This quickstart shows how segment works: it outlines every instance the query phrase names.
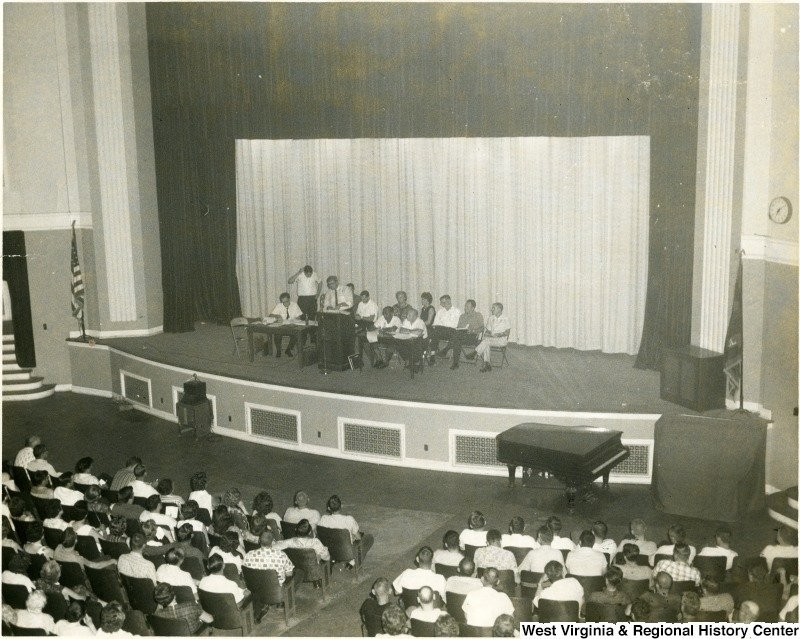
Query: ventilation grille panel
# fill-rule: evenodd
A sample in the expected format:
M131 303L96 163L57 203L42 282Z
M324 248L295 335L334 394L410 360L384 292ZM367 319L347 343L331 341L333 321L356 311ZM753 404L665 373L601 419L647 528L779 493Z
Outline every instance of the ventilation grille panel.
M148 381L137 378L123 372L124 388L124 395L126 399L150 407L150 393Z
M347 452L402 459L402 434L400 428L373 424L357 423L342 421L342 440L343 450Z
M472 435L456 434L454 437L454 463L458 465L483 466L503 466L497 460L497 449L495 437Z
M650 444L624 444L630 449L630 456L612 470L611 475L632 476L650 476Z
M256 436L270 438L293 443L299 443L299 415L260 408L250 407L250 433Z

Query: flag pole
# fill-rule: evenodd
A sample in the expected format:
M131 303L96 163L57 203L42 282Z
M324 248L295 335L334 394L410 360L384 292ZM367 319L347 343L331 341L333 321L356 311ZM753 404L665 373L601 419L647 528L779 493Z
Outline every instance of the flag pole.
M738 299L736 302L741 310L741 333L742 337L741 360L741 374L739 392L740 397L739 402L739 411L744 413L744 349L743 345L744 339L744 317L743 294L743 261L744 249L740 247L739 253L738 270L737 275L740 285L738 288Z

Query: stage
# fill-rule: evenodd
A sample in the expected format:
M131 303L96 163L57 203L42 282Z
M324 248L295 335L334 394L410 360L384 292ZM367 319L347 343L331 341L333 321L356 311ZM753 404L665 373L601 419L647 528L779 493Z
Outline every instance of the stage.
M497 463L495 435L521 422L600 427L622 431L622 442L631 448L631 457L615 469L611 482L649 483L652 473L653 427L660 415L692 412L659 398L659 373L635 369L633 356L561 349L508 345L508 365L483 374L473 362L463 360L459 370L449 370L450 360L440 360L412 378L395 358L388 368L322 373L316 365L301 367L297 358L265 356L258 351L250 364L245 343L237 356L229 327L198 322L195 332L88 342L69 341L74 392L118 397L145 412L177 422L175 408L185 380L195 373L206 382L215 418L213 425L215 433L264 445L380 464L478 474L504 474L506 469Z

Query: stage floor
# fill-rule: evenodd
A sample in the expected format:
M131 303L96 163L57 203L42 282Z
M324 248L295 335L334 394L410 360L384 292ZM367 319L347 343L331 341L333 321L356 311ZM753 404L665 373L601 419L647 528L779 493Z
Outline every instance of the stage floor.
M634 369L634 356L550 348L509 345L507 353L509 365L481 374L472 362L464 361L456 371L449 370L450 361L438 359L437 364L411 379L408 373L400 368L395 357L387 369L372 370L367 363L363 371L350 371L322 374L316 365L300 368L297 359L267 357L257 352L253 364L248 362L246 347L237 358L229 327L198 322L194 333L160 334L147 337L110 339L99 342L124 352L152 361L223 376L285 386L363 396L434 403L530 410L653 414L693 412L687 409L659 398L659 373L652 371Z

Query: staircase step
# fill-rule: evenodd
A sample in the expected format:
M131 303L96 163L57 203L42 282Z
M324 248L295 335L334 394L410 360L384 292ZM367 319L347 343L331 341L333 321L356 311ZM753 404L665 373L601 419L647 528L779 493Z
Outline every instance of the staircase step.
M26 380L30 379L32 370L28 369L22 369L21 371L13 372L3 372L2 376L2 380L4 384L10 381L19 380Z
M47 384L32 392L30 391L9 391L3 390L3 401L29 401L44 398L54 394L55 384Z
M5 352L5 350L2 354L2 361L12 363L16 362L16 357L15 352Z
M12 341L12 343L3 343L2 346L2 352L5 353L11 353L15 352L15 345Z
M11 380L3 379L4 392L11 391L34 390L42 387L44 379L43 377L30 377L27 379Z
M787 498L789 505L798 510L798 486L794 486L786 490Z
M797 508L790 505L787 491L782 491L767 496L767 504L768 514L776 521L798 530L798 513Z
M2 339L3 343L12 343L16 340L15 339L13 334L4 334Z
M2 365L2 372L18 372L26 369L21 368L16 362L8 362L4 361Z

